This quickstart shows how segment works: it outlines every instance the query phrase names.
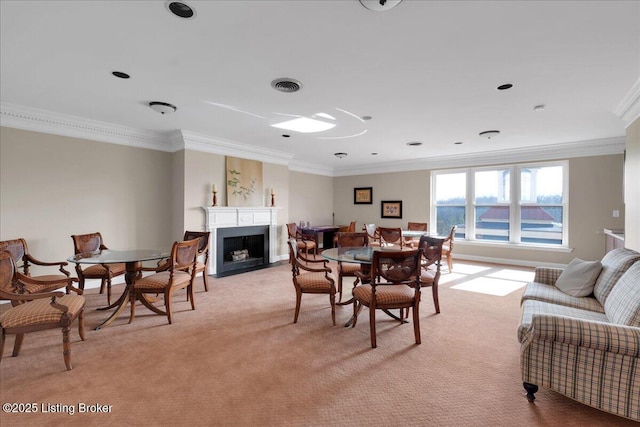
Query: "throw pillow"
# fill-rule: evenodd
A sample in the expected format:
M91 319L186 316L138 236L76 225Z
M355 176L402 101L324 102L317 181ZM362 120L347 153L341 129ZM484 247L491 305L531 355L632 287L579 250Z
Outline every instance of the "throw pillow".
M593 293L596 280L602 269L602 265L600 261L586 261L576 258L570 262L565 270L561 273L556 282L555 286L566 294L577 297L582 297L587 296Z

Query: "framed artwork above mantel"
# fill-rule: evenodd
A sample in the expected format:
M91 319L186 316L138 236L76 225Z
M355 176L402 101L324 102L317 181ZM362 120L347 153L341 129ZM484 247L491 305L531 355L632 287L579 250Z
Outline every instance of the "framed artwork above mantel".
M358 188L354 188L354 204L372 204L372 187L360 187Z

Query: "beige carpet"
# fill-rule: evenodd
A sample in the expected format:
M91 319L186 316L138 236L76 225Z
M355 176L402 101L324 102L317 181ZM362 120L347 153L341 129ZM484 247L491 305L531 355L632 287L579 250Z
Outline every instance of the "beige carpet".
M128 312L100 331L93 330L109 313L94 311L107 300L93 289L87 293L87 340L81 343L76 330L72 333L73 371L64 370L60 331L46 331L27 335L20 357L11 358L13 336L9 336L0 368L0 402L5 403L35 403L38 413L0 413L1 427L58 425L253 426L495 426L534 425L591 426L634 425L629 421L579 404L552 391L540 389L535 404L527 403L519 374L519 345L515 336L520 314L519 300L523 283L533 277L530 269L456 263L454 274L443 274L440 298L442 313L435 316L429 288L424 293L421 309L422 345L415 346L412 325L401 325L382 314L378 316L378 349L370 349L368 313L365 308L355 329L331 325L328 296L304 295L298 324L292 324L295 298L288 264L213 281L207 294L199 281L194 312L182 294L176 300L173 326L141 306L133 323L128 325ZM110 405L110 413L79 413L80 405ZM352 315L352 306L337 307L337 320L342 324ZM60 409L73 408L73 412L41 413L44 408ZM113 288L116 296L122 287Z

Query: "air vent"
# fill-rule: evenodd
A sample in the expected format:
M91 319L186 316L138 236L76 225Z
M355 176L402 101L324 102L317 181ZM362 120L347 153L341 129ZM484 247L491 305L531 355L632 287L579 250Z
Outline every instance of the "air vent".
M293 79L287 78L281 78L275 80L271 82L271 86L275 89L282 92L291 93L299 91L302 87L302 84L298 81Z

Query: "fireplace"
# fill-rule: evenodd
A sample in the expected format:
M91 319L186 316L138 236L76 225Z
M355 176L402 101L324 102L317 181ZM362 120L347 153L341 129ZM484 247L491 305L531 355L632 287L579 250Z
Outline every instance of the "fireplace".
M218 277L240 273L265 267L280 260L277 251L278 240L277 233L277 211L281 208L275 207L221 207L203 206L206 216L206 231L210 231L210 258L208 274Z
M244 227L223 228L218 230L216 242L216 258L217 272L216 277L221 277L233 274L237 274L269 266L269 226L250 226Z

